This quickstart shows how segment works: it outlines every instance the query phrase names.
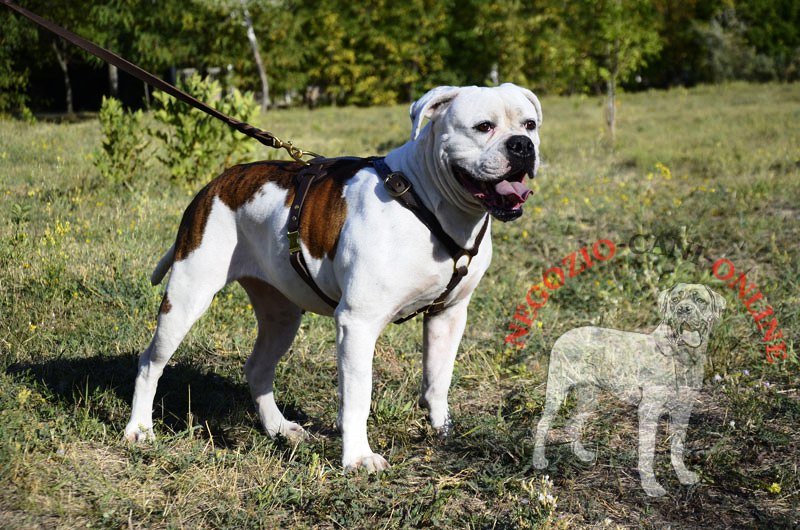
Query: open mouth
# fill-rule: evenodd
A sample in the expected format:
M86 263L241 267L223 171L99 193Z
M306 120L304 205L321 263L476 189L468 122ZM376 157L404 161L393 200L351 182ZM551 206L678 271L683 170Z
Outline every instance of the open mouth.
M522 215L522 205L533 192L522 182L526 175L533 176L533 168L512 169L500 180L489 181L479 180L472 177L469 172L457 166L453 166L453 172L464 188L483 204L489 213L500 221L505 222L518 218Z
M693 323L686 321L680 323L677 330L678 332L678 336L682 342L690 347L695 348L701 345L706 332L707 325L704 323Z

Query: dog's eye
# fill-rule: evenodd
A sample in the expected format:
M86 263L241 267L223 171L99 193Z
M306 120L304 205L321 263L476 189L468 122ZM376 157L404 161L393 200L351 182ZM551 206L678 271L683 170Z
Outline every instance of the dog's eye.
M527 120L524 125L527 130L531 131L536 129L537 125L535 121L536 120Z
M492 122L488 121L484 121L474 126L474 129L478 131L483 133L487 133L491 131L495 126Z

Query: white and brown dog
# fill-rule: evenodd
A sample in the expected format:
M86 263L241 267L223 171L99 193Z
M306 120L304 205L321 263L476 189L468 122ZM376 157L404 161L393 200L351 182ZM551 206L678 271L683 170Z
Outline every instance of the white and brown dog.
M582 461L591 462L596 454L585 448L581 441L582 428L595 406L597 390L605 390L627 403L638 406L639 428L638 468L643 488L649 496L661 496L666 492L657 482L653 469L656 427L660 416L667 411L670 415L671 461L681 484L695 484L698 476L685 467L683 457L685 436L694 402L702 385L708 340L713 326L719 319L726 304L722 296L703 285L681 283L659 293L659 309L664 319L650 335L595 327L583 327L570 330L557 339L551 352L544 409L537 427L533 460L534 467L541 469L548 465L545 455L545 444L550 425L571 388L575 390L576 408L566 427L571 440L573 453Z
M186 209L175 242L155 269L151 280L156 284L172 269L158 317L156 335L140 359L130 420L125 429L126 438L136 441L153 437L152 409L157 383L164 367L193 323L203 314L220 288L237 280L249 295L258 321L258 336L244 370L263 426L269 434L303 438L303 427L286 419L276 405L272 391L276 365L292 343L304 310L335 317L340 408L337 422L343 436L343 467L382 470L389 464L371 449L366 435L372 384L372 364L375 342L386 324L429 305L444 292L454 274L454 262L440 240L409 210L390 194L372 168L363 168L347 178L327 178L312 187L305 198L304 218L298 234L302 253L318 289L339 303L332 309L290 266L287 221L296 191L292 180L304 165L294 162L264 162L234 166L204 188ZM424 319L423 374L420 402L428 408L432 427L446 431L449 421L447 397L457 350L465 326L470 296L491 262L491 237L479 237L489 214L503 222L518 217L529 191L522 182L526 175L533 177L539 164L538 148L542 111L533 92L508 83L498 87L438 87L411 105L412 139L384 157L393 172L401 172L451 239L466 250L481 241L464 277L442 303L443 310ZM423 119L431 120L420 132Z

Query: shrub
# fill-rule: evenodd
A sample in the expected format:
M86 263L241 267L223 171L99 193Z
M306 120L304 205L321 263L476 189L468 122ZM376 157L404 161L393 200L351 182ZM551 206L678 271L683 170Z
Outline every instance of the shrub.
M103 135L102 148L95 156L95 165L105 179L113 185L123 185L130 187L132 177L145 163L144 151L149 144L149 140L143 136L144 131L142 126L143 114L141 110L135 112L125 111L120 101L114 98L103 97L99 118Z
M156 92L154 119L161 125L149 128L149 133L163 143L157 158L168 167L173 180L180 184L192 186L198 182L206 182L215 176L224 168L243 159L245 154L255 150L255 142L216 119L162 92ZM251 123L257 119L259 110L258 104L250 92L242 93L234 88L223 96L220 82L202 78L195 74L182 82L182 88L198 99L239 120Z

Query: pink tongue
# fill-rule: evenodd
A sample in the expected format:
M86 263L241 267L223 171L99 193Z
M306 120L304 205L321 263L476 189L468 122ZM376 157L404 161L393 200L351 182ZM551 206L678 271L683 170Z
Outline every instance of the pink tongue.
M504 196L508 199L515 198L517 202L517 205L523 203L532 192L521 182L500 181L495 187L495 191L500 195Z

